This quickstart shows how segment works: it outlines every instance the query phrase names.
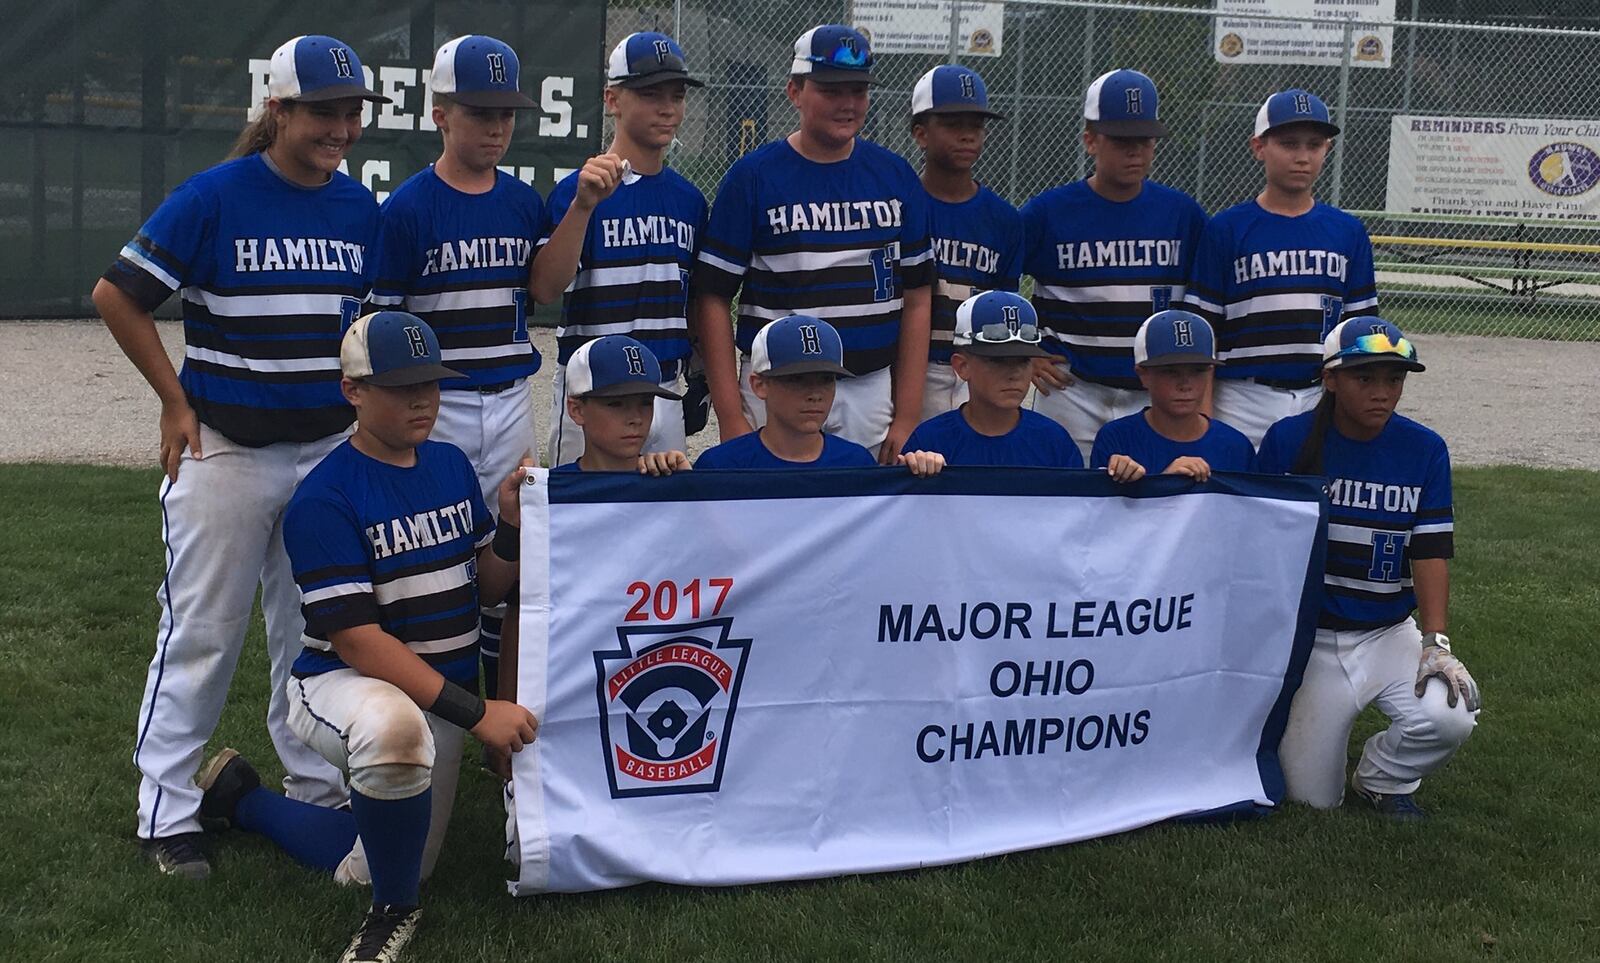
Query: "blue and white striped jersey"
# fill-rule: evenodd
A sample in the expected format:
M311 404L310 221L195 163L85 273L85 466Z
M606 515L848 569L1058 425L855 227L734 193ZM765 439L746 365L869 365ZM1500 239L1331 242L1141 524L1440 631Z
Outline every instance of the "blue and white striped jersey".
M1211 322L1217 333L1219 356L1226 364L1216 372L1220 378L1258 378L1294 384L1313 385L1320 376L1322 339L1342 319L1376 313L1378 301L1371 245L1364 227L1356 217L1318 201L1306 214L1291 218L1266 211L1253 198L1217 214L1206 228L1186 295L1191 308Z
M1415 607L1411 560L1453 557L1452 483L1448 449L1442 438L1423 425L1395 413L1378 437L1368 442L1352 441L1330 426L1323 446L1323 466L1331 502L1323 611L1318 624L1333 629L1371 629L1394 624L1406 618ZM1257 457L1256 470L1269 474L1288 473L1314 422L1315 411L1280 420L1267 431Z
M537 371L541 360L528 335L528 271L533 248L543 221L543 203L535 189L501 171L493 188L482 194L464 194L443 181L430 165L401 184L381 206L382 237L372 299L375 304L405 310L426 320L439 338L444 364L468 376L441 382L441 389L472 389L508 385Z
M563 365L583 343L610 334L626 334L648 345L665 368L688 357L691 350L686 317L688 279L706 223L708 207L700 190L670 167L648 176L633 172L591 214L576 274L564 295L562 323L558 331L558 359ZM550 197L539 245L547 243L574 200L578 176L575 172L558 183Z
M484 503L474 470L463 453L451 444L429 441L416 448L417 464L405 469L368 457L346 440L313 469L300 484L285 510L284 537L294 576L301 591L305 648L294 664L294 675L304 677L347 667L328 641L335 631L376 623L453 681L466 684L476 681L480 617L476 581L476 552L491 540L496 523Z
M1018 291L1022 267L1023 231L1021 213L987 187L980 185L974 198L954 204L929 196L929 223L938 275L932 291L930 360L946 365L950 361L956 309L970 296L989 290Z
M1045 334L1044 347L1067 358L1075 377L1123 389L1141 389L1135 370L1132 349L1136 330L1152 314L1177 304L1183 297L1207 216L1198 204L1184 192L1147 180L1138 196L1127 203L1110 201L1096 193L1085 179L1053 188L1029 200L1022 208L1026 246L1023 270L1036 280L1032 301Z
M694 279L696 290L739 300L736 340L741 351L748 353L758 330L768 322L796 312L828 320L842 336L845 367L859 375L885 368L895 360L905 290L932 286L936 271L929 240L927 194L906 160L873 142L858 138L849 159L821 164L802 157L785 139L769 143L738 159L719 185Z
M340 393L339 347L344 329L357 317L370 287L379 228L378 208L370 191L337 171L328 183L314 189L293 184L273 169L261 153L219 164L184 181L156 210L103 276L147 310L154 310L174 291L181 291L186 349L179 380L200 421L245 446L312 440L345 430L355 417Z

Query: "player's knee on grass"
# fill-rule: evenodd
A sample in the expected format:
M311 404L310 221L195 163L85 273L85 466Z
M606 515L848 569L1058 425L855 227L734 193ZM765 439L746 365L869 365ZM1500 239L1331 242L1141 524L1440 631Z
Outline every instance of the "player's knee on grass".
M433 734L423 711L397 688L390 693L369 698L347 734L350 782L354 790L374 799L401 799L416 795L428 788L435 755Z
M1459 746L1469 738L1477 723L1475 714L1466 708L1465 700L1458 697L1456 706L1450 707L1448 700L1447 683L1439 679L1430 679L1413 715L1401 723L1406 740L1420 744L1443 746Z

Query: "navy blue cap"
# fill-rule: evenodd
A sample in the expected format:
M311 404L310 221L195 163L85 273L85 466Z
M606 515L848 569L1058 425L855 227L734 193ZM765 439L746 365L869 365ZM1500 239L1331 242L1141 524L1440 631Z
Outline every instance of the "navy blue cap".
M869 42L865 36L854 28L840 24L823 24L806 31L796 40L790 74L794 76L804 76L824 83L873 82L873 61Z
M657 32L636 32L626 37L614 47L608 59L607 72L607 85L631 88L641 88L673 81L680 81L691 87L700 87L705 85L689 75L684 52L678 43L667 35Z
M1154 82L1142 72L1129 69L1117 69L1101 75L1088 88L1085 95L1084 118L1088 127L1096 133L1120 137L1166 137L1169 131L1159 119L1159 98Z
M1197 314L1184 310L1172 309L1154 313L1142 323L1135 336L1133 350L1135 365L1143 367L1193 364L1217 366L1222 364L1217 357L1214 331L1208 322Z
M662 371L658 360L649 348L634 338L623 335L609 335L586 342L577 349L563 367L567 394L574 397L611 397L646 394L677 400L682 396L662 387Z
M270 97L286 100L317 102L353 97L380 102L390 102L391 98L378 94L368 87L361 62L351 47L335 38L319 35L306 35L293 38L276 49L269 60L268 91Z
M973 70L962 65L946 64L934 68L923 75L914 87L911 102L912 117L927 113L971 113L1004 120L1004 115L989 109L986 87L981 77Z
M443 366L441 350L435 334L427 323L414 315L400 311L382 311L359 317L346 332L341 342L340 359L342 373L347 377L382 386L400 386L463 377L462 373Z
M1259 108L1255 119L1254 136L1260 137L1270 130L1296 123L1307 123L1315 125L1330 137L1339 135L1341 129L1332 123L1329 111L1325 103L1316 95L1301 89L1289 89L1271 95Z
M759 330L752 345L750 372L768 376L782 376L809 373L829 373L841 376L851 376L851 372L843 366L843 345L837 330L830 323L812 316L795 314L770 322Z
M1046 358L1052 355L1042 347L1042 334L1035 309L1028 300L1013 292L1003 291L989 291L970 296L957 307L952 342L955 351L987 357L1009 357Z
M429 83L430 90L465 105L488 108L533 108L539 105L519 90L520 61L515 52L506 44L494 38L480 35L464 35L445 43L437 52Z

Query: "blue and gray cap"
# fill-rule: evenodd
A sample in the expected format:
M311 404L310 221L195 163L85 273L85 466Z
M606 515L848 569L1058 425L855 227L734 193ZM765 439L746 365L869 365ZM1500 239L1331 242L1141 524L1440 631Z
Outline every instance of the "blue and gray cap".
M873 59L869 42L862 33L851 27L840 24L825 24L811 28L796 39L790 76L803 76L821 83L873 82Z
M467 35L453 39L441 46L437 52L429 83L430 90L463 105L487 108L535 108L538 104L519 90L520 61L515 52L506 44L494 38L480 35Z
M1214 330L1206 320L1197 314L1184 310L1172 309L1155 313L1143 322L1135 335L1133 353L1135 365L1141 367L1154 367L1174 365L1204 365L1219 366L1223 363L1217 358Z
M621 335L609 335L589 341L578 348L567 362L564 371L566 392L573 397L613 397L629 395L652 395L678 401L682 396L662 387L662 371L658 360L649 348L632 337Z
M1155 84L1147 75L1133 69L1117 69L1101 75L1088 87L1085 97L1084 118L1089 130L1114 137L1157 138L1168 136L1168 130L1159 118L1159 99Z
M462 373L444 366L440 347L435 334L427 323L414 315L400 311L381 311L359 317L345 333L341 342L340 359L342 373L347 377L386 387L403 386L463 377Z
M1336 325L1325 338L1323 349L1323 368L1330 369L1385 363L1398 364L1412 371L1426 371L1425 366L1419 361L1416 349L1395 325L1377 316L1363 316L1349 319Z
M839 376L851 376L851 372L844 366L842 341L836 329L826 321L812 316L795 314L770 322L759 330L752 345L750 372L777 377L810 373L829 373Z
M1028 300L1015 293L1006 291L981 292L968 298L957 307L952 342L955 351L986 357L1046 358L1051 356L1041 345L1042 336L1035 310Z
M1318 96L1302 89L1289 89L1271 95L1259 108L1255 118L1254 136L1259 137L1274 129L1298 123L1312 124L1330 137L1340 134L1340 128L1332 123L1328 107Z
M269 61L268 90L269 97L306 102L316 102L355 97L378 102L390 102L392 98L376 93L368 87L361 62L352 48L335 38L319 35L304 35L289 40L275 50Z
M703 87L704 83L689 76L684 51L675 40L660 32L636 32L626 37L614 47L608 59L607 74L607 86L636 89L679 80L690 87Z
M1003 120L1004 115L990 109L985 85L978 73L962 65L947 64L936 67L922 75L914 87L911 100L911 113L913 117L931 113L936 114L968 113Z

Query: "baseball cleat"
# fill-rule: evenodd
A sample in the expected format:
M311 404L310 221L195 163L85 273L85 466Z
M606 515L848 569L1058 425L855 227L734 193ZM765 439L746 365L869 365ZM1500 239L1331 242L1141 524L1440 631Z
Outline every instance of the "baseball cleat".
M195 785L203 791L199 815L203 825L215 832L231 828L238 803L243 796L260 787L260 779L253 767L233 748L224 748L204 765L195 778Z
M1387 794L1374 791L1363 786L1352 775L1351 786L1357 796L1367 801L1375 811L1389 819L1398 822L1419 822L1427 819L1427 814L1415 801L1413 795L1409 793Z
M196 881L208 879L211 867L198 845L199 833L190 833L141 841L141 850L147 858L151 860L163 874Z
M401 958L401 952L414 934L421 912L420 907L404 907L387 905L371 907L344 953L339 959L339 963L391 963Z

